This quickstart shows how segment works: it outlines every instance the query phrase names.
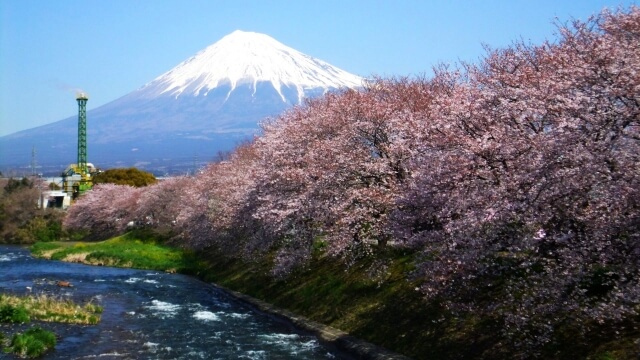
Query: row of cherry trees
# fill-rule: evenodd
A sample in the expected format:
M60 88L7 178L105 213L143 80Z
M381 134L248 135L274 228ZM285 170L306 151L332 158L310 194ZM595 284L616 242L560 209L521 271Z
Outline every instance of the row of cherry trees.
M534 349L549 341L559 325L573 322L612 325L638 315L640 300L640 167L640 9L633 7L627 11L605 12L589 21L559 27L559 40L536 46L519 43L505 49L488 49L483 61L453 69L441 66L430 79L374 79L361 91L334 93L305 103L264 124L262 136L238 148L227 161L212 164L197 177L169 179L144 189L101 184L70 208L65 224L71 228L85 228L106 236L123 231L130 221L170 232L191 248L214 246L248 260L273 255L274 274L282 276L310 260L313 249L325 248L328 254L350 261L361 256L374 256L384 246L404 246L423 254L414 275L422 279L424 296L455 311L476 311L499 319L512 345ZM501 294L493 301L479 301L489 294Z

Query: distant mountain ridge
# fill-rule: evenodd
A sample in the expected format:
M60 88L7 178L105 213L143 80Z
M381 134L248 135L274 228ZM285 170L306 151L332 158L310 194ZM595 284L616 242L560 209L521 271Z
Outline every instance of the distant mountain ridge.
M134 166L158 173L181 173L188 169L192 170L213 159L218 152L229 150L258 131L258 123L267 117L276 115L306 98L343 88L356 88L362 85L363 79L284 45L267 35L251 32L235 31L136 90L124 96L87 113L88 145L88 160L101 168ZM32 148L36 147L39 172L56 173L76 159L77 116L43 126L0 137L0 170L27 168L31 165Z

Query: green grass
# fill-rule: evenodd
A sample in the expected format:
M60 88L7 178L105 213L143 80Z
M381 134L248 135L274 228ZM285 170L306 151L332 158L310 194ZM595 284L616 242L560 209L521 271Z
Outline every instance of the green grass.
M45 295L39 295L19 296L0 293L0 323L17 323L22 324L34 321L52 322L92 325L99 323L103 308L90 302L81 306L67 299L60 299ZM12 353L20 357L35 358L54 348L56 343L56 337L54 333L36 326L29 329L23 333L17 333L9 338L4 334L0 333L0 345L6 353Z
M27 323L33 320L49 322L54 322L78 324L87 324L91 325L96 324L100 321L100 316L103 310L100 306L90 303L81 306L67 299L58 299L47 295L25 296L17 296L6 294L0 294L0 322L11 323Z
M275 280L268 276L269 265L264 263L247 263L229 258L212 250L205 256L208 262L205 280L210 281L347 332L354 336L416 359L511 359L519 356L506 350L499 335L502 329L502 324L499 319L467 312L452 312L435 302L426 302L417 289L418 283L411 281L415 253L389 249L376 260L362 259L348 269L338 260L318 255L306 270L296 272L290 277L283 280ZM575 328L560 329L556 345L542 350L548 359L576 358L618 360L637 358L637 346L634 342L640 333L630 326L627 334L594 334L589 345L577 343L569 336ZM373 269L385 269L372 278ZM491 301L491 294L487 294L486 301Z
M37 327L33 327L22 333L14 334L9 343L8 346L4 347L4 352L8 353L12 353L21 357L35 358L40 356L49 350L54 348L56 344L56 337L53 332Z
M37 257L41 257L64 261L77 262L93 265L111 266L184 273L197 275L198 267L197 257L191 252L185 251L156 242L145 233L141 232L133 232L104 241L87 243L82 242L68 243L61 242L47 243L36 243L31 248L32 254Z
M345 331L354 336L416 359L472 358L493 343L471 326L479 320L474 318L456 318L435 304L426 304L416 288L417 284L407 280L407 276L413 269L413 254L400 251L389 251L382 262L364 258L347 270L342 262L326 257L317 257L308 270L298 272L283 280L275 280L269 277L267 264L249 264L229 259L212 252L208 254L209 267L207 280L262 300L319 322ZM381 263L386 270L373 279L370 275L373 269L380 268Z
M26 308L22 305L4 304L0 306L0 323L26 323L30 321L30 317ZM0 296L0 303L1 301L1 294Z

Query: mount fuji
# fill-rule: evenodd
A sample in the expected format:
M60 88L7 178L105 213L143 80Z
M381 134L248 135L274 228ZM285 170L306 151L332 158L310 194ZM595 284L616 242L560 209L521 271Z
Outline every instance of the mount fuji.
M251 32L235 31L136 90L107 104L87 112L88 160L100 168L134 166L161 174L183 172L214 159L217 154L229 150L258 132L259 122L268 117L276 115L308 98L344 88L357 88L363 85L363 79L284 45L267 35ZM32 148L36 148L38 172L57 173L76 160L77 115L50 124L0 137L0 169L29 168L32 160Z

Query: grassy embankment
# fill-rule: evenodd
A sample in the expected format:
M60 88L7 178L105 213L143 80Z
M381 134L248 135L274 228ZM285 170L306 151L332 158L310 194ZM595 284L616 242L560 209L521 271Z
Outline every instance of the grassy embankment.
M33 320L47 322L57 322L75 324L96 324L100 321L101 307L90 303L80 306L69 300L55 298L47 295L17 296L5 294L0 294L0 323L14 323L21 324L28 323ZM38 326L34 326L21 333L16 333L10 336L0 333L0 344L4 352L16 354L21 357L38 357L56 346L56 337L54 333Z
M159 243L151 235L141 232L127 234L104 241L98 242L56 242L36 243L31 248L32 254L37 257L70 262L76 262L94 265L144 269L197 275L202 265L195 254Z
M389 250L375 259L365 259L353 265L346 271L345 265L318 252L308 269L302 270L283 280L276 280L269 276L269 265L261 263L243 263L211 250L197 255L159 244L149 235L129 234L99 243L56 243L36 244L33 248L34 255L69 261L167 271L196 275L205 280L262 300L319 322L345 331L356 337L417 359L442 359L477 358L510 359L515 355L504 351L497 336L501 325L496 319L476 316L472 314L456 315L435 304L426 304L416 289L418 284L407 280L413 267L415 253ZM581 358L598 360L635 359L637 333L622 334L614 341L596 338L587 349L582 345L573 343L570 336L544 351L548 358Z

